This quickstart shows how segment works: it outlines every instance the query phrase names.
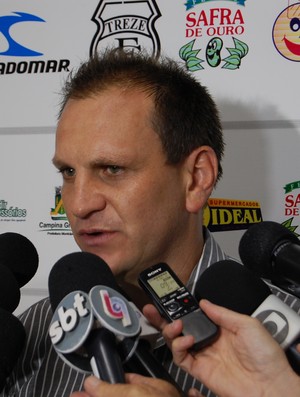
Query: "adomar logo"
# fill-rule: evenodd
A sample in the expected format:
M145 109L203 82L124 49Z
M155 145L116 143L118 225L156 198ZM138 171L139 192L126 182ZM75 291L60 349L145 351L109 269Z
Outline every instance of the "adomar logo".
M119 1L111 0L101 0L92 18L93 21L97 24L98 28L90 47L90 56L99 51L100 48L113 47L136 51L140 51L143 48L152 49L152 55L156 57L160 55L160 41L154 25L156 21L161 15L155 0L140 0L136 1L128 0Z
M35 22L46 22L42 18L28 13L18 12L14 12L13 15L0 16L0 30L1 34L5 37L7 43L6 44L8 48L4 51L0 52L0 55L12 56L21 57L28 57L44 55L40 52L35 51L24 46L15 40L11 35L11 28L17 23L34 21Z
M11 61L7 62L0 62L0 75L15 74L35 74L67 72L69 71L70 61L67 59L54 59L48 60L36 59L36 58L44 55L44 54L36 49L31 48L30 43L24 43L28 40L20 33L18 29L14 29L16 24L27 23L31 23L33 29L36 22L46 22L44 19L36 15L22 12L13 12L12 15L0 15L0 57L12 58L12 57L25 59L20 62ZM24 60L27 58L35 58L34 60Z

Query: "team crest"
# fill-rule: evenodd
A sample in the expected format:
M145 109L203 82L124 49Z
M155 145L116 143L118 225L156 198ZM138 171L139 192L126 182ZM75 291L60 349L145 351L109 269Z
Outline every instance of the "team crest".
M97 25L97 31L92 41L90 48L90 54L91 56L101 50L101 48L112 47L120 48L131 51L139 51L146 48L154 57L158 57L160 53L160 41L155 26L155 22L161 15L155 0L139 0L135 1L129 0L118 1L112 0L101 0L92 18Z

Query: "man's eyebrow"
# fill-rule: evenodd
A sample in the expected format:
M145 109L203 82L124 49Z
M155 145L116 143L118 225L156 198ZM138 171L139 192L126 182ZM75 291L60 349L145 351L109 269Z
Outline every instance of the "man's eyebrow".
M60 168L61 166L65 165L65 163L56 157L54 156L52 159L52 163L56 168Z

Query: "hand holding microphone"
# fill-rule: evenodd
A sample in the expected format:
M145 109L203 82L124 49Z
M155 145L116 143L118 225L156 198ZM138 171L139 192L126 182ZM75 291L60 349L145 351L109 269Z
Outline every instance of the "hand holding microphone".
M79 252L67 255L59 260L52 268L49 277L49 288L50 300L54 313L49 332L54 346L61 358L76 369L86 373L91 373L90 358L98 359L96 363L102 379L112 383L119 382L124 382L123 363L127 370L151 377L163 379L173 384L182 396L182 392L164 367L155 358L150 351L150 345L147 341L153 338L153 330L158 334L154 328L146 324L146 320L136 307L123 296L108 265L99 257L89 253ZM140 324L145 325L145 341L143 341L143 328L139 336ZM78 354L78 349L84 347L86 355Z
M181 395L175 387L167 381L155 378L142 376L138 374L131 373L126 375L126 384L111 384L102 381L92 376L87 378L84 383L84 392L73 392L70 397L138 397L179 397Z
M289 365L285 354L279 344L286 348L298 338L300 331L300 317L275 296L271 292L268 286L254 274L237 262L228 260L215 263L206 269L198 281L195 293L197 299L207 299L230 310L202 301L201 308L211 320L220 326L220 337L210 345L196 353L191 354L189 350L194 342L192 336L180 336L183 326L180 320L168 325L159 315L153 306L149 305L144 308L144 313L155 326L160 326L163 330L163 334L173 353L174 362L202 382L220 396L250 396L256 392L265 391L267 396L278 396L283 394L287 385L299 393L299 378ZM271 338L271 333L276 341ZM264 328L260 323L264 323Z
M111 383L124 383L124 373L121 360L118 353L116 337L110 326L104 328L98 320L98 307L94 307L103 301L99 293L101 289L96 286L115 282L110 269L98 256L88 253L79 252L63 256L53 267L50 272L48 281L51 306L54 312L53 318L49 330L49 334L55 349L62 359L75 368L88 373L93 370L94 374L102 379ZM132 336L130 325L130 316L124 309L119 297L112 300L109 295L109 288L102 288L106 294L104 300L110 313L106 316L107 322L115 314L120 321L115 323L116 331L125 331L126 326L122 327L121 322L125 316L129 326L129 332ZM89 294L90 292L99 295L94 298ZM136 325L135 334L140 330Z
M219 338L210 345L196 353L191 354L190 349L194 342L192 336L180 336L182 329L182 323L180 319L173 323L165 325L163 329L163 334L172 350L174 362L193 376L198 379L220 397L250 397L254 395L268 397L282 397L288 391L289 397L298 397L300 388L300 379L291 368L282 349L257 319L230 310L212 303L206 300L202 300L199 305L209 318L220 327ZM155 308L150 305L144 311L150 321L155 317ZM194 390L189 393L189 396L198 396L198 392Z

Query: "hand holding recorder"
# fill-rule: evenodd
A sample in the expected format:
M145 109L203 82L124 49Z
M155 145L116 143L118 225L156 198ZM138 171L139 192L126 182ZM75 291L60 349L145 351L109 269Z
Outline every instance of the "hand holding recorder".
M194 342L193 336L180 336L182 329L182 323L180 319L167 325L152 305L145 306L144 313L153 324L162 328L164 336L173 353L174 362L193 376L201 381L220 397L249 397L254 395L268 397L282 397L288 389L289 397L295 397L299 395L300 387L300 379L290 366L282 349L258 320L249 316L240 314L213 304L206 300L202 300L199 305L209 318L220 327L220 333L218 339L210 345L198 352L192 354L189 350ZM199 392L195 390L188 394L198 396Z
M160 263L146 269L140 273L138 281L141 286L151 299L159 312L167 322L172 322L180 318L183 325L181 331L183 335L193 335L194 342L191 348L196 351L210 344L218 336L218 328L200 309L197 301L180 280L171 268L166 263Z

